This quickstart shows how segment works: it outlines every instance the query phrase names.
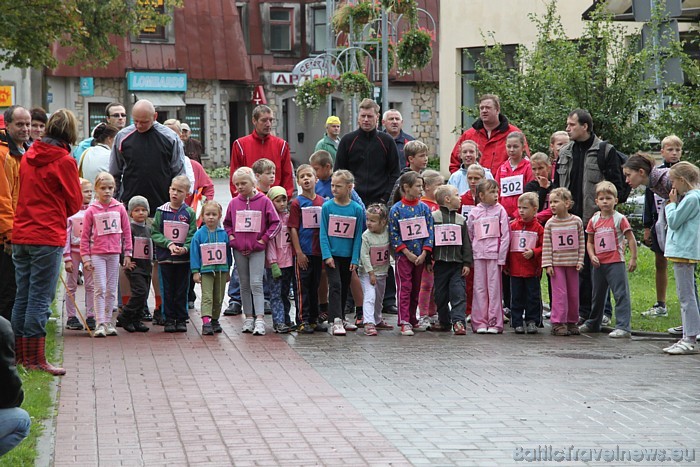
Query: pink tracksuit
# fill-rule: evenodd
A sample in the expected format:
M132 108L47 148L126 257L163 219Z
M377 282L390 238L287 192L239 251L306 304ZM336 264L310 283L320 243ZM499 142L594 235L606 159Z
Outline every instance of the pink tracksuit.
M501 281L501 271L506 262L510 239L510 232L508 215L503 207L497 203L491 206L480 203L470 211L468 218L468 230L472 245L474 261L474 275L473 298L471 320L473 331L483 328L496 328L500 333L503 329L502 286Z
M85 212L88 207L88 204L82 206L82 209L68 219L66 247L65 245L63 256L65 262L71 261L73 266L73 273L67 273L67 284L65 301L67 314L69 318L76 316L76 307L73 301L77 302L76 295L79 273L79 267L82 262L82 257L80 253L80 245L82 229ZM85 304L87 317L94 317L94 294L93 271L83 270L85 290Z

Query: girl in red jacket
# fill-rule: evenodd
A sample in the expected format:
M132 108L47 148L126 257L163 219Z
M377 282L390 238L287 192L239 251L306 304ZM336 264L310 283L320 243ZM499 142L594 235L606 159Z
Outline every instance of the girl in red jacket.
M496 170L494 177L498 184L500 191L500 195L499 199L500 203L505 209L510 219L516 218L518 214L518 197L523 194L525 185L534 179L532 172L531 165L529 159L525 158L525 137L523 133L519 132L511 132L506 139L506 150L509 158Z
M542 249L544 229L536 218L539 200L536 193L529 192L520 196L518 200L518 210L520 217L510 223L510 246L507 261L511 284L511 324L515 329L515 334L534 334L538 332L537 328L541 323L541 296L540 285ZM523 314L525 318L523 323Z
M91 203L85 213L80 245L80 250L85 270L93 273L94 289L94 305L97 316L97 327L94 333L95 337L113 336L118 334L112 322L112 313L116 300L120 255L124 253L124 267L129 268L131 264L132 246L130 220L123 204L113 198L115 181L111 174L102 171L97 177L94 186L96 200Z

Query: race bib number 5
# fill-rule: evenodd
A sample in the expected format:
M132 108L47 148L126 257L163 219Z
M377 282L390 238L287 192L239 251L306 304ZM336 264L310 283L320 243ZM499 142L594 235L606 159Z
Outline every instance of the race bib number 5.
M246 210L236 211L235 228L235 232L244 232L259 233L261 229L261 218L262 214L260 211Z

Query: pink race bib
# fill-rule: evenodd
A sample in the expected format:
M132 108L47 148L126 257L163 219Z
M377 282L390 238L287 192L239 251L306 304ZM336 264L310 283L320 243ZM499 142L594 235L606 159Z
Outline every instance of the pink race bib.
M279 233L278 234L278 242L280 246L284 249L291 247L291 236L289 230L286 225L282 225Z
M450 224L439 224L434 226L435 232L435 245L439 246L462 245L462 231L460 225Z
M574 228L552 228L553 246L552 244L554 250L578 250L579 246L579 241L578 230Z
M77 238L81 237L83 228L83 218L77 219L74 218L72 221L72 229L71 227L72 236Z
M117 212L107 212L103 213L95 214L95 229L98 236L113 234L118 234L122 233L120 219L120 214Z
M189 224L179 221L175 221L165 220L163 227L163 232L166 238L175 243L180 244L184 244L189 230Z
M479 240L490 238L495 238L499 236L499 217L483 217L485 218L476 219L474 220L475 234L476 238Z
M203 266L223 265L227 264L226 249L226 243L209 243L207 244L201 244L200 249Z
M150 238L142 237L134 237L134 245L133 258L137 259L152 260L152 241Z
M510 250L512 252L523 252L529 249L531 250L536 247L537 241L538 236L536 232L524 231L511 231Z
M617 247L615 235L615 231L612 229L608 229L602 230L602 229L595 232L594 239L594 246L596 255L609 252L615 251Z
M246 210L236 211L235 228L235 232L242 232L259 233L261 229L261 218L262 214L260 211Z
M385 265L389 263L389 244L381 246L370 247L370 262L372 266L380 266Z
M304 228L320 228L321 207L319 206L301 207L302 215L302 224Z
M328 236L344 238L353 238L357 219L355 217L335 215L331 214L329 218Z
M403 219L399 220L399 225L401 238L404 242L411 241L423 238L427 238L429 234L425 217L415 217L413 218Z

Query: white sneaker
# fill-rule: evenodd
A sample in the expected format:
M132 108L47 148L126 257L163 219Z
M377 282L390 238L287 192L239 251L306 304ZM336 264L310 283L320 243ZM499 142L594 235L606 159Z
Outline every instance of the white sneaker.
M467 315L466 320L467 323L471 323L471 314L469 315Z
M427 316L421 316L418 321L418 328L423 328L421 329L415 329L413 330L422 331L426 331L430 329L431 327L430 317L426 315Z
M606 315L604 315L602 319L602 326L606 326L610 325L611 321L610 317L609 317Z
M358 329L357 325L354 324L348 321L344 321L343 324L345 330L348 331L355 331Z
M476 331L477 334L486 334L487 332L487 328L483 327L479 328Z
M430 325L438 324L439 323L439 319L437 315L435 315L429 317L429 321Z
M698 348L697 343L692 342L681 339L681 340L677 342L671 346L663 349L664 352L673 355L677 355L698 354Z
M335 318L333 324L331 328L331 334L335 336L342 336L346 335L346 331L343 322L340 318Z
M107 322L106 325L106 335L109 336L116 336L119 334L118 333L113 323L111 322Z
M499 330L497 328L493 327L488 327L486 331L487 334L499 334Z
M641 313L641 316L653 318L660 317L668 317L668 312L666 306L661 306L657 303L647 310Z
M260 318L257 318L254 323L254 326L253 335L265 335L266 332L264 319Z
M254 322L253 318L245 318L242 330L243 333L252 333L254 329Z
M631 333L625 330L621 329L615 329L615 330L609 333L608 336L612 338L627 338L631 337Z
M401 330L400 333L403 336L413 336L414 334L412 326L409 324L402 324L400 327Z
M100 323L97 327L93 334L94 337L106 337L107 333L107 329L105 324L104 323Z

